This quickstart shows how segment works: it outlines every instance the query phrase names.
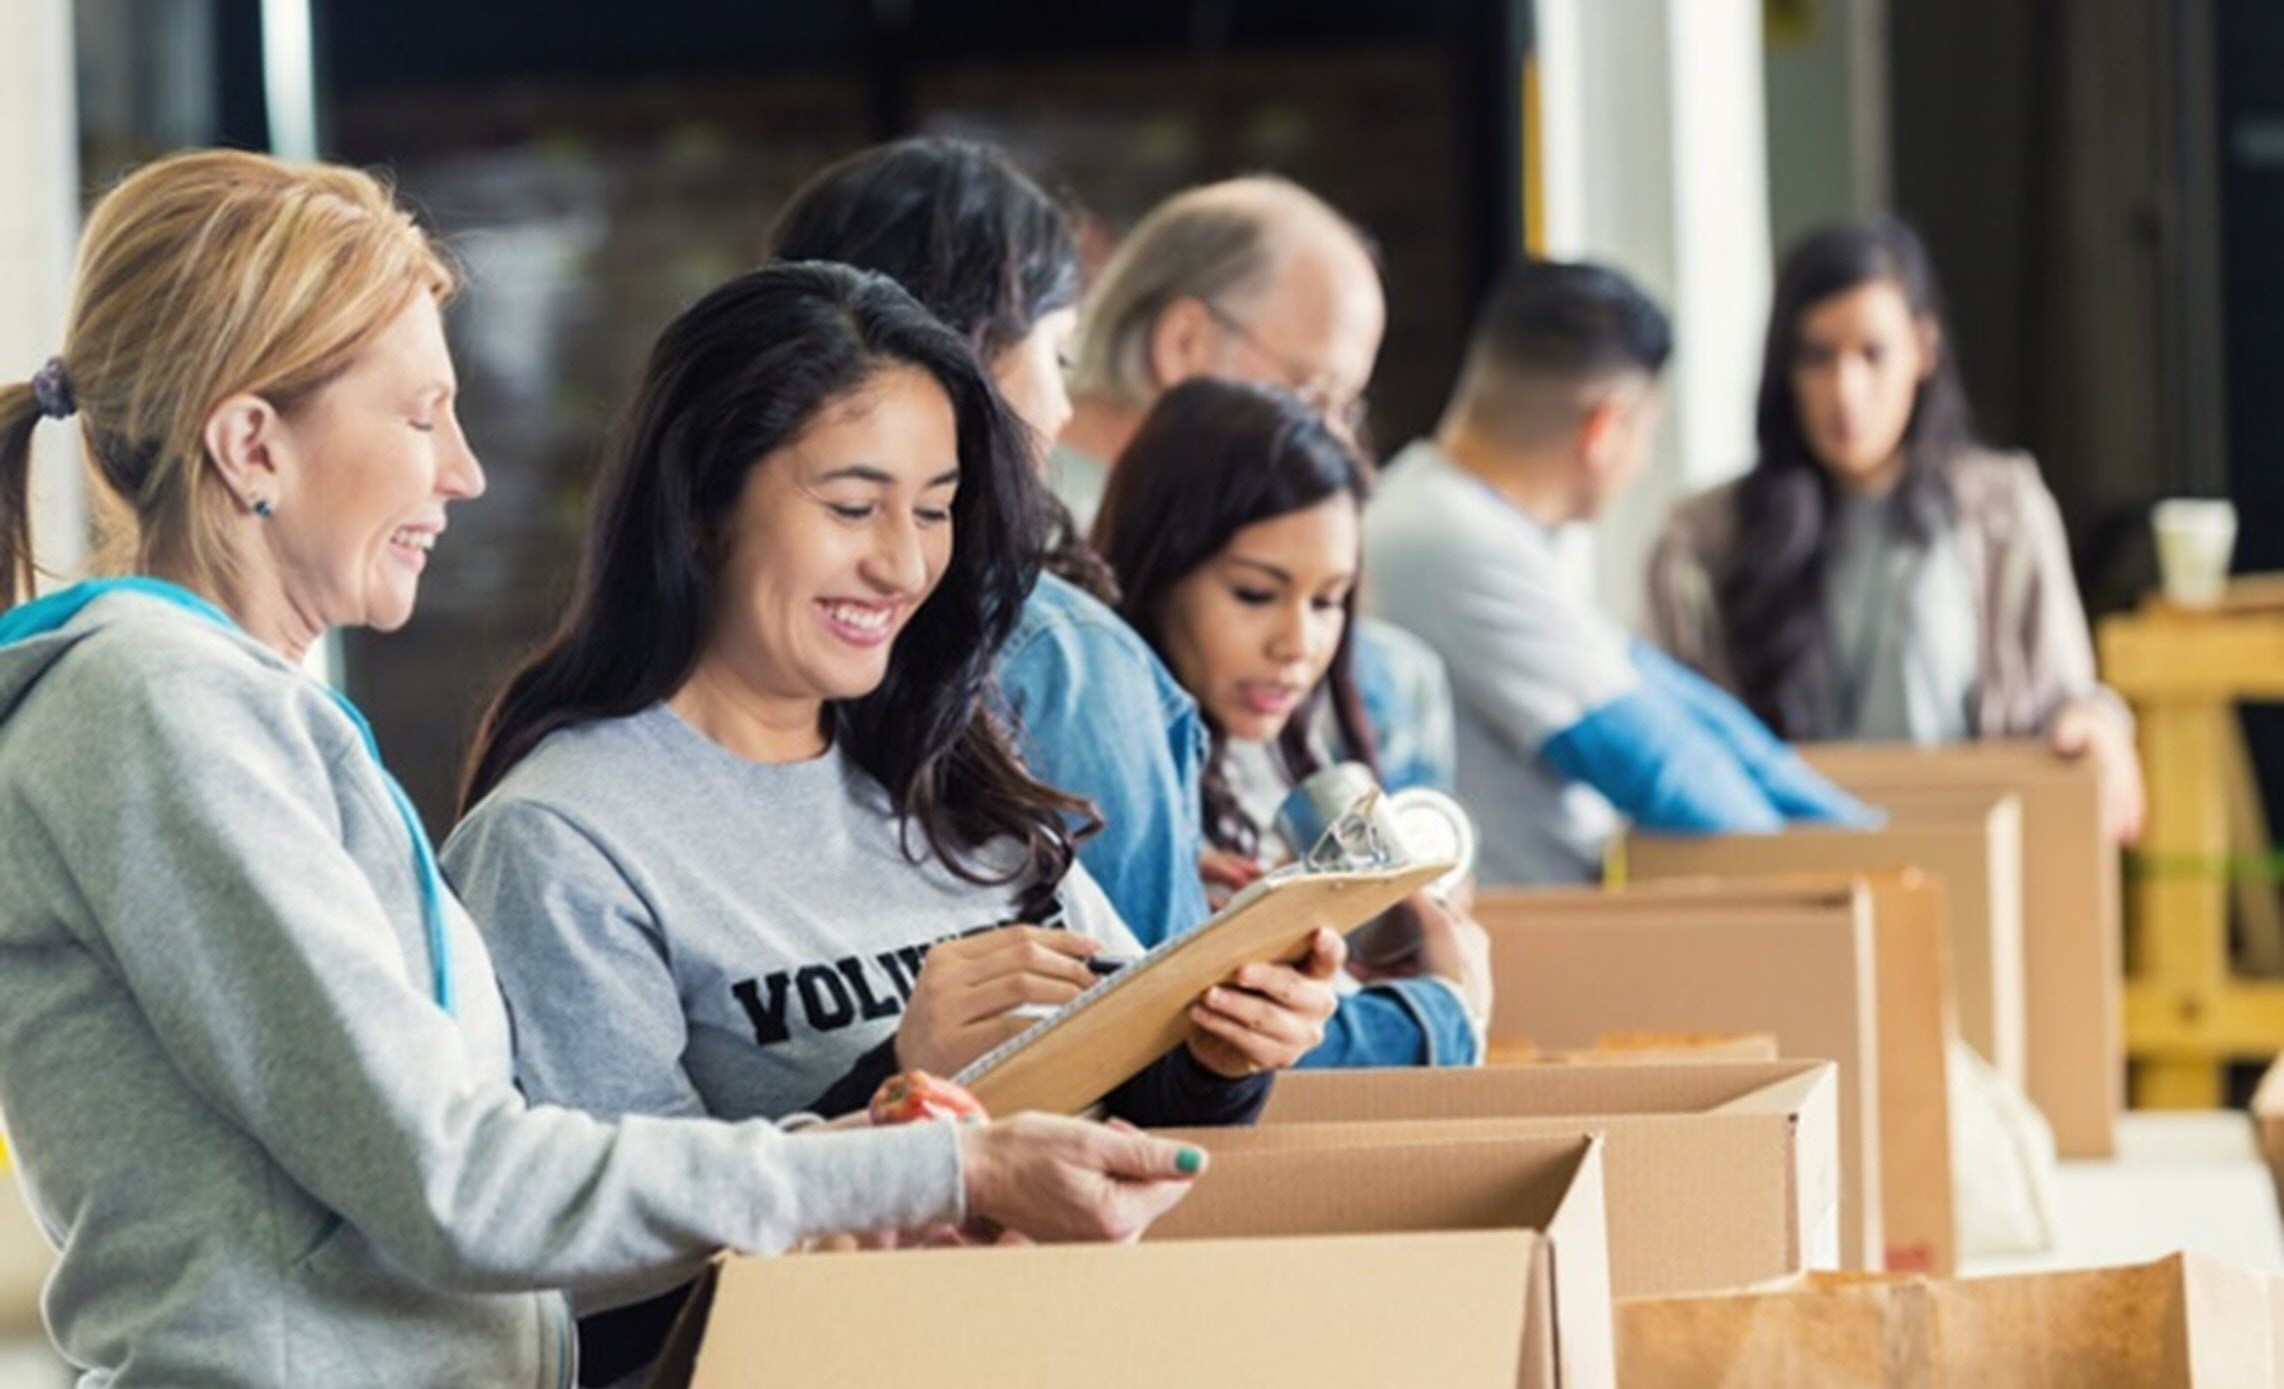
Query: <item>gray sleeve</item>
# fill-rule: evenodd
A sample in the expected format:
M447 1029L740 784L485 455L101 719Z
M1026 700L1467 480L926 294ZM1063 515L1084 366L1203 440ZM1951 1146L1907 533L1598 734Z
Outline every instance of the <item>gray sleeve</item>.
M1426 555L1424 546L1399 555L1390 548L1377 554L1373 582L1383 615L1419 636L1443 658L1457 702L1523 756L1536 756L1544 744L1595 709L1630 692L1638 682L1620 630L1581 599L1562 592L1546 575L1467 536L1450 536Z
M609 1118L627 1114L705 1116L707 1105L682 1066L688 1041L686 1016L656 913L624 872L586 833L544 805L496 799L478 808L452 835L441 854L445 872L484 936L513 1020L517 1078L533 1102L566 1105Z
M97 940L190 1088L244 1131L294 1181L349 1220L389 1256L438 1289L579 1288L697 1263L721 1246L766 1253L832 1229L903 1227L957 1216L961 1200L956 1135L940 1126L790 1137L768 1124L631 1118L615 1125L567 1109L534 1107L471 1056L456 1025L411 978L375 886L344 847L344 796L384 797L377 779L334 759L362 757L346 724L314 698L280 700L273 676L208 664L155 681L140 669L106 681L60 725L77 760L104 773L46 785L35 804L41 827L72 863ZM136 1143L136 1115L120 1113L113 1141ZM90 1084L101 1084L102 1056L89 1056ZM493 985L464 978L464 995Z

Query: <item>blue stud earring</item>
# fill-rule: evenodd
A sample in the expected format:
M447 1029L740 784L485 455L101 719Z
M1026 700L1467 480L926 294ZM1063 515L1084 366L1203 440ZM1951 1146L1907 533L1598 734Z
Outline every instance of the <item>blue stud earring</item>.
M252 511L258 518L267 519L274 515L274 509L270 502L265 499L256 499L252 504Z

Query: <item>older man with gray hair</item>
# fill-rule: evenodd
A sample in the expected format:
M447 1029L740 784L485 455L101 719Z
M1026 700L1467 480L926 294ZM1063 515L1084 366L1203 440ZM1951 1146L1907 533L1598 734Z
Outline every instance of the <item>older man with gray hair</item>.
M1110 471L1160 394L1187 379L1213 376L1290 389L1353 440L1366 416L1364 396L1384 333L1387 309L1373 253L1361 231L1321 199L1283 177L1249 176L1194 188L1166 200L1138 223L1102 271L1085 306L1071 386L1074 414L1049 460L1050 479L1082 527L1090 527ZM1358 677L1378 742L1382 776L1392 786L1451 783L1453 737L1449 680L1432 650L1399 629L1367 619L1358 628Z

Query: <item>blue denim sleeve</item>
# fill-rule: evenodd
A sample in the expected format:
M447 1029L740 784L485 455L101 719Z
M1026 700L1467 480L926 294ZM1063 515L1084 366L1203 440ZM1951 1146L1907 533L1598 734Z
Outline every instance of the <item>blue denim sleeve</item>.
M1543 744L1542 755L1560 774L1594 787L1635 824L1648 830L1691 833L1771 831L1782 827L1783 818L1729 750L1693 720L1685 710L1656 687L1646 684L1597 708Z
M1868 827L1879 824L1883 817L1808 766L1798 754L1729 693L1648 642L1636 640L1629 652L1645 684L1659 689L1684 708L1705 731L1725 745L1781 814L1790 820Z
M1311 1069L1473 1065L1481 1060L1478 1038L1454 990L1424 978L1380 982L1343 999L1327 1025L1324 1041L1301 1059L1296 1068Z
M1003 654L997 674L1003 696L1016 719L1026 765L1043 781L1095 803L1104 829L1080 846L1078 857L1146 948L1202 923L1210 913L1197 870L1204 732L1194 704L1144 650L1080 622L1021 635Z

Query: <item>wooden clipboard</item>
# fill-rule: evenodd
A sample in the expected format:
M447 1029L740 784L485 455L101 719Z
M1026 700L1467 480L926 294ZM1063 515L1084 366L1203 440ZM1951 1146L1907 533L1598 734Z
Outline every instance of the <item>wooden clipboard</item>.
M1250 962L1299 960L1319 927L1343 934L1436 880L1453 866L1444 862L1357 872L1294 873L1257 880L1197 930L1175 937L967 1067L955 1079L996 1115L1031 1110L1070 1114L1079 1113L1182 1042L1189 1032L1188 1009L1196 999Z

